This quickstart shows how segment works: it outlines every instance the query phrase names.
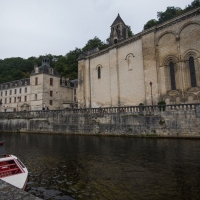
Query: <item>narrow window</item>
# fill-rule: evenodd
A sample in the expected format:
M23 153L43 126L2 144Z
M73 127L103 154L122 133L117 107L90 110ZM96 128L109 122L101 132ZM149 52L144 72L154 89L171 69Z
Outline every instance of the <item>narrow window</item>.
M38 85L38 77L36 77L35 80L35 85Z
M27 88L25 86L25 93L27 93Z
M35 94L35 100L37 100L37 94Z
M49 104L50 102L50 105L53 105L53 100L50 100Z
M17 97L19 98L19 102L21 102L21 97Z
M50 85L53 86L53 78L50 78Z
M191 87L196 87L197 86L196 81L195 66L194 62L194 58L192 57L190 57L189 60L190 75L191 81Z
M76 95L76 89L74 89L74 95Z
M19 92L21 95L21 89L20 87Z
M17 93L17 89L15 89L15 95Z
M26 103L27 99L27 96L24 96L24 100Z
M2 91L1 93L1 97L3 95Z
M9 103L11 103L11 97L9 100Z
M50 96L53 97L53 91L50 91Z
M12 90L10 90L10 95L12 95Z
M7 99L5 97L5 105L7 103Z
M98 79L102 78L101 77L101 68L102 67L98 66Z
M5 91L5 96L7 96L7 91Z
M16 97L14 97L14 103L16 103Z
M76 97L74 97L74 101L76 101Z
M176 90L176 87L175 76L174 63L172 62L170 62L170 72L171 86L171 90Z

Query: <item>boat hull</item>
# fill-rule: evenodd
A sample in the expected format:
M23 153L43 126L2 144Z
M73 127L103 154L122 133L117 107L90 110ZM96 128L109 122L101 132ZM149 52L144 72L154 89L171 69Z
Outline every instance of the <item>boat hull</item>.
M16 187L21 189L25 189L28 178L28 171L26 167L24 165L17 157L12 155L8 155L8 156L1 158L0 159L0 179Z

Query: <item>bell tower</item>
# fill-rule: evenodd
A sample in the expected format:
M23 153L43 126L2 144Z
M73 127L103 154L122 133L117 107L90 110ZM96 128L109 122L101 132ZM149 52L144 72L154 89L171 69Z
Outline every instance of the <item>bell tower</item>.
M110 41L108 42L112 45L113 44L117 44L119 42L128 38L128 31L127 27L121 18L119 14L118 15L111 26Z
M50 61L48 57L46 55L44 58L43 56L42 62L42 66L46 65L46 66L50 67Z

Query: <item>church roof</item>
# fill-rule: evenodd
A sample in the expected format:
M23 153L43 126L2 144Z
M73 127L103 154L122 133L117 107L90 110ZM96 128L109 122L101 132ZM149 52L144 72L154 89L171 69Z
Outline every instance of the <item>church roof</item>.
M125 25L124 21L122 20L118 12L118 15L114 21L111 26L113 26L121 22Z

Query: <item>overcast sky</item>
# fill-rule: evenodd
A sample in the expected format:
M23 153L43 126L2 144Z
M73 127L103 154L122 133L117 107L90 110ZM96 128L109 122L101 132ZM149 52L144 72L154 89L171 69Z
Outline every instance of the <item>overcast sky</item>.
M64 55L77 47L82 48L88 41L96 36L105 41L108 37L110 33L110 27L117 16L118 12L125 23L131 27L133 33L135 34L142 31L144 24L151 19L157 19L157 11L165 11L168 6L174 6L184 8L193 1L191 0L110 0L0 0L0 59L15 57L27 58L33 56L37 57L40 55L52 54L53 55Z

